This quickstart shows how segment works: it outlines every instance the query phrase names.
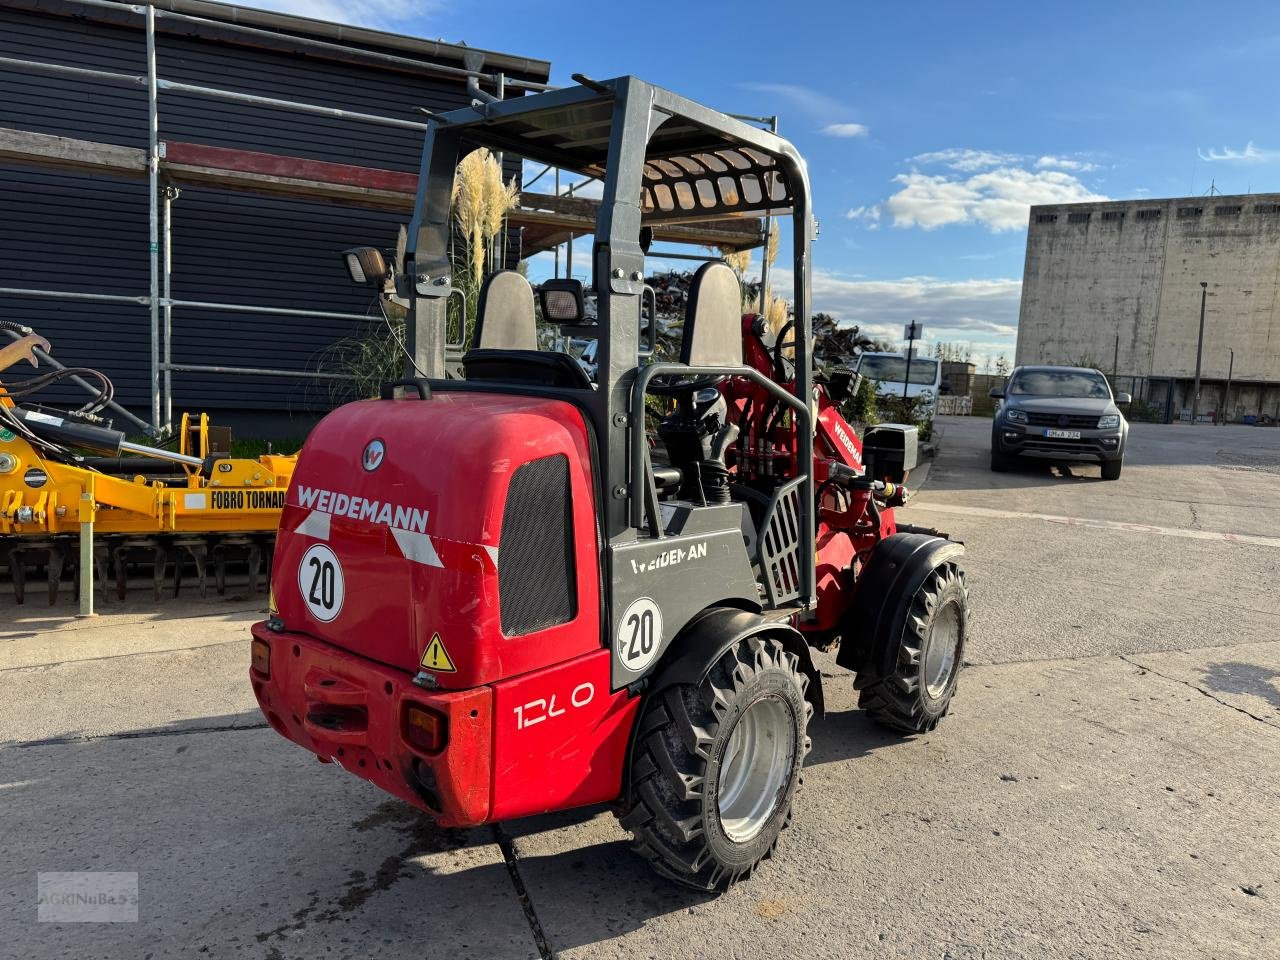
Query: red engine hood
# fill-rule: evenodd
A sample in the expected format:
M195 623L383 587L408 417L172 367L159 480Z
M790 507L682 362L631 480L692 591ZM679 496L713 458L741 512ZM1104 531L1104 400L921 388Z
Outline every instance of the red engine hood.
M511 676L599 647L595 501L586 428L582 413L567 401L440 390L430 398L353 402L330 414L312 431L299 458L283 510L271 581L278 614L287 627L388 665L413 672L427 666L444 688L465 688ZM497 567L506 492L512 473L527 461L557 454L568 457L571 488L578 614L574 622L522 637L503 637L500 624Z

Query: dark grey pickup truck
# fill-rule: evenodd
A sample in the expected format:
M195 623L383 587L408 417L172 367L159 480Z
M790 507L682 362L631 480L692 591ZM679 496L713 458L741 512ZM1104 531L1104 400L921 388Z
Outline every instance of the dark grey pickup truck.
M1114 396L1104 375L1095 369L1057 366L1022 366L1015 368L1004 388L992 388L990 396L999 400L993 421L990 468L994 471L1008 470L1016 457L1027 456L1064 462L1100 461L1103 479L1114 480L1120 478L1129 424L1117 405L1131 403L1131 397L1124 392Z

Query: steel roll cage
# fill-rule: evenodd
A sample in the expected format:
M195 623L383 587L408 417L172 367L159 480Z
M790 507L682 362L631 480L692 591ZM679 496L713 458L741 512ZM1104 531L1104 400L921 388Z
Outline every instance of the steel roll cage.
M661 537L652 470L645 457L644 395L655 375L704 374L746 377L795 410L801 426L797 454L804 489L800 543L803 561L802 608L811 609L816 602L816 559L813 470L813 418L807 402L813 391L809 261L814 228L807 170L796 148L781 137L630 76L599 82L576 76L579 85L509 101L485 102L429 118L405 260L412 320L408 325L410 364L426 370L443 367L444 303L451 285L448 251L451 190L463 146L484 146L579 172L604 176L592 258L600 336L597 356L598 388L585 398L576 390L574 400L586 409L597 439L605 540L612 545L638 537L647 514L650 537ZM793 218L793 302L797 328L794 393L746 366L698 367L666 363L640 365L639 346L644 258L638 239L643 222L663 219L660 211L645 217L640 201L645 164L674 155L649 155L655 139L669 123L668 138L693 133L677 147L691 153L710 153L719 148L755 150L772 158L782 176L784 197L776 200L772 188L726 216L788 212ZM574 142L572 116L588 127L607 128L607 150L604 136ZM550 140L556 133L569 134L558 146ZM522 122L533 129L522 136Z

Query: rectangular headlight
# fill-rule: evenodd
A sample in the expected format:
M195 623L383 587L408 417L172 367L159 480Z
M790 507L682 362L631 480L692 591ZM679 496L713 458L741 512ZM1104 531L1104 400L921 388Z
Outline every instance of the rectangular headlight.
M1099 420L1097 426L1098 429L1105 429L1118 427L1120 424L1120 416L1117 414L1103 415Z
M1018 409L1008 409L1005 414L1007 422L1024 424L1028 422L1027 414L1023 411Z

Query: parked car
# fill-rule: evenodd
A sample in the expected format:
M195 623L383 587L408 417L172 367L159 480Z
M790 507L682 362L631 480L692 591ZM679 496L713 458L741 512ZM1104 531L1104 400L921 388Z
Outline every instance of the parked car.
M937 359L918 356L912 356L910 367L910 383L905 383L907 376L907 360L905 354L881 352L863 352L858 358L857 372L865 378L877 382L876 392L879 396L902 397L905 391L907 397L919 397L925 417L930 417L935 413L936 401L941 389L941 363Z
M1014 369L1005 387L992 388L990 396L999 400L993 421L990 468L998 472L1009 469L1017 457L1028 456L1068 462L1100 461L1104 480L1120 478L1129 426L1118 405L1132 402L1129 393L1113 394L1105 375L1094 369L1058 366L1021 366Z

